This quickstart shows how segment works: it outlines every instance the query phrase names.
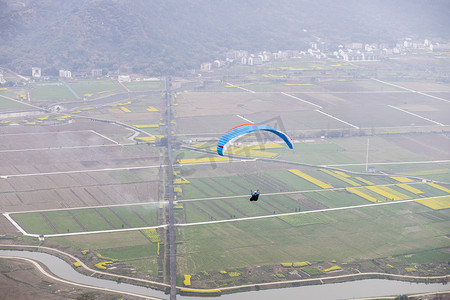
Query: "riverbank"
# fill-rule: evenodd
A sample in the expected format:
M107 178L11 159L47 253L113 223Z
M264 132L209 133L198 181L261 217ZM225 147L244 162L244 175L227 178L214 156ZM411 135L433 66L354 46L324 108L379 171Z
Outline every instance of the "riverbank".
M348 282L358 281L370 279L378 279L399 281L430 284L439 284L443 286L449 281L450 275L440 276L431 276L425 277L389 274L372 272L368 273L354 274L295 280L271 282L256 284L252 284L228 287L213 290L215 295L222 295L256 291L275 290L273 289L313 286L313 285L320 286ZM109 280L117 283L121 283L159 290L163 293L168 291L168 284L125 276L112 274L91 269L78 259L72 255L56 249L45 247L25 245L21 246L15 245L6 245L2 244L0 249L17 250L46 253L60 258L79 273L92 277ZM181 295L200 296L209 296L211 289L188 289L177 286L177 290ZM80 264L77 268L73 266Z

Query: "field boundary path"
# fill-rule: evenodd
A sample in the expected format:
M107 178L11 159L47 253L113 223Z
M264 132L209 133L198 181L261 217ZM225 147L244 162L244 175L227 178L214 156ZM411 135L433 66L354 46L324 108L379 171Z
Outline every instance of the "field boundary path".
M25 102L19 101L15 99L2 95L0 95L0 97L16 102L24 105L29 106L36 109L40 111L48 112L48 110L44 109L41 107L30 104Z
M431 122L440 126L447 126L443 124L438 122L425 117L419 115L408 111L406 110L401 109L392 105L389 105L387 106L392 108L411 115L422 119L427 121Z
M411 92L416 93L429 97L446 102L450 103L450 100L449 100L435 96L422 92L421 92L398 85L384 81L375 78L371 78L372 80L388 85L398 88L406 90Z

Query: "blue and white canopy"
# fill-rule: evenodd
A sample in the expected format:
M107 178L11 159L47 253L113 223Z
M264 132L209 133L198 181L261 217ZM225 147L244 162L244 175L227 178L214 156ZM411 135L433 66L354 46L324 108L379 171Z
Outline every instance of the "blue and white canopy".
M235 127L231 129L222 136L219 141L217 145L217 151L219 155L223 156L228 146L235 140L246 134L256 131L261 130L268 131L273 133L277 135L284 140L290 149L293 149L292 139L290 138L284 133L277 129L270 126L256 123L246 123L248 124L243 124Z

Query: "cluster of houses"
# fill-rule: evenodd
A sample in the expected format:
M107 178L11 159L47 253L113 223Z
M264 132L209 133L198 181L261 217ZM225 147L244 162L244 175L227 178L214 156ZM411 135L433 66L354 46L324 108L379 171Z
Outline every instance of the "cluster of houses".
M410 38L407 38L393 46L386 43L378 44L351 43L343 45L339 45L330 51L330 45L320 41L320 39L316 42L312 42L310 46L307 50L287 50L275 52L263 51L256 54L243 50L232 50L225 53L225 59L202 63L199 70L206 73L216 68L220 68L226 65L234 64L253 65L260 65L270 61L283 60L296 57L309 56L319 59L325 59L329 58L340 59L346 61L374 61L391 56L404 54L414 51L450 51L450 43L431 43L428 39L420 42L414 41Z
M60 79L81 78L98 78L103 77L103 69L92 69L90 73L88 72L75 72L73 73L69 70L60 69L58 74ZM117 72L108 72L107 77L117 78L120 82L143 81L157 81L160 79L155 77L149 77L141 75L121 75ZM32 67L31 75L33 79L43 79L45 80L49 78L42 76L41 68L37 67ZM0 84L1 82L2 76L0 73Z
M340 45L334 48L317 38L317 41L312 42L307 50L281 50L276 52L264 51L255 54L245 50L231 50L224 53L224 59L201 63L200 72L209 72L216 69L233 64L252 65L261 65L268 62L306 56L322 59L332 58L351 62L364 61L375 61L392 56L405 54L411 52L427 51L431 52L436 51L450 51L450 43L433 43L428 40L417 42L408 37L394 46L386 43L376 44L365 44L357 42ZM59 78L99 78L103 76L102 69L92 69L90 73L86 72L78 72L74 73L68 70L61 69L59 72ZM136 81L159 80L156 78L148 78L142 77L131 78L130 75L122 75L117 72L110 72L105 76L117 78L120 82ZM41 68L33 67L32 72L33 79L41 79ZM0 84L2 79L0 76Z
M92 69L90 73L91 74L89 74L85 72L79 72L73 73L69 70L60 69L58 74L60 78L78 78L89 77L95 78L102 77L102 69ZM40 67L32 67L31 74L33 79L47 79L42 77L42 72Z

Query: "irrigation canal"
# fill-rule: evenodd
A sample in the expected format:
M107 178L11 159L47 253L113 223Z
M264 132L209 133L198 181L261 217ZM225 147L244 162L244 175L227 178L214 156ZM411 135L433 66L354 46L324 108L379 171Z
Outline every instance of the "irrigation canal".
M450 288L446 285L436 283L432 284L406 282L381 279L367 279L341 283L297 287L246 292L224 295L217 297L204 297L182 296L178 295L178 300L195 300L199 299L203 300L208 299L238 300L275 299L277 298L291 300L298 299L320 299L324 300L347 299L358 299L370 297L410 294L435 293L441 293L445 292L450 293ZM161 291L139 286L87 276L77 272L71 265L56 256L45 253L33 251L5 250L0 250L0 259L18 258L40 262L46 266L54 276L53 279L63 281L70 284L77 284L86 287L109 292L115 292L124 295L128 295L146 299L168 299L168 295Z

